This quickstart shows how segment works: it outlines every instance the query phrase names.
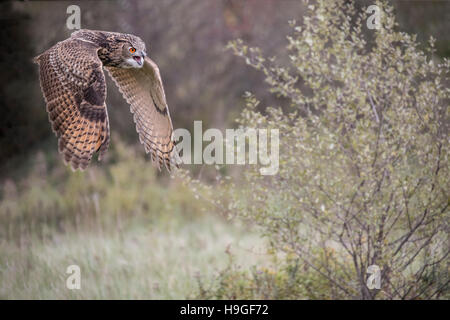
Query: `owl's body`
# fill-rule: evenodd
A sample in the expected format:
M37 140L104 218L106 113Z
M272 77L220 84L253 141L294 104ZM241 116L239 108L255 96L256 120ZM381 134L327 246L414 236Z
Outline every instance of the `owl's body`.
M141 39L132 35L101 31L81 30L72 34L70 38L60 42L34 59L40 65L40 81L52 127L58 138L59 151L63 154L64 161L74 169L85 169L96 152L99 152L99 161L108 149L110 136L107 110L105 102L106 98L106 83L103 71L103 65L129 104L134 117L139 138L145 149L157 163L159 168L163 164L170 170L172 165L177 165L177 153L172 138L172 125L158 67L146 54L145 45Z

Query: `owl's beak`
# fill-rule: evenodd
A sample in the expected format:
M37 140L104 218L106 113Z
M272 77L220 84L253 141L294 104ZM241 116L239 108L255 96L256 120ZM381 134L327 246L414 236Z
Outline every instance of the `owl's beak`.
M133 56L133 58L141 67L143 64L143 57L139 55L135 55L137 56Z

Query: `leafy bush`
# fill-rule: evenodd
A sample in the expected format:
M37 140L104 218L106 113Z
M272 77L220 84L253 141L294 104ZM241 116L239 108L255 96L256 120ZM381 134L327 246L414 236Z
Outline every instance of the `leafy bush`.
M266 295L238 288L262 288L256 277L231 270L225 272L219 287L205 292L205 296L231 297L220 288L234 283L235 298L288 298L426 299L448 297L449 147L448 141L449 60L438 61L433 58L435 40L431 38L426 49L422 50L414 35L398 31L392 8L385 2L376 3L383 11L380 30L367 30L365 24L368 15L341 1L320 1L308 6L302 25L292 22L293 34L288 39L287 53L290 65L279 65L276 58L265 59L258 48L249 48L240 40L231 43L230 47L236 55L243 57L249 65L263 72L272 92L288 101L290 107L272 107L262 110L258 108L258 100L250 94L246 95L247 105L237 122L243 127L275 128L280 130L280 170L276 176L261 176L255 166L248 167L238 187L228 183L228 202L220 201L228 212L257 225L268 240L275 255L284 257L274 279L269 281L276 289L265 288ZM381 270L381 290L369 289L366 283L369 276L366 268L377 264ZM288 285L288 268L298 268L295 282L302 290L284 290Z

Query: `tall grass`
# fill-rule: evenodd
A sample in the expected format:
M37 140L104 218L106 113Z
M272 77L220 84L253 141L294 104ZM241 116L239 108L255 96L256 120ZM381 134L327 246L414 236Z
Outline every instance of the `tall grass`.
M231 223L219 216L200 199L196 199L187 187L176 178L170 179L158 178L155 170L145 158L132 148L127 148L117 138L106 162L92 167L86 171L73 173L57 161L57 155L40 153L35 157L31 170L20 179L6 179L3 183L2 196L0 204L0 298L37 299L179 299L198 296L199 283L206 283L212 279L228 264L228 250L231 246L235 262L244 266L266 263L265 256L252 254L252 248L263 245L258 237L243 227ZM81 270L81 290L66 289L67 266L77 264Z

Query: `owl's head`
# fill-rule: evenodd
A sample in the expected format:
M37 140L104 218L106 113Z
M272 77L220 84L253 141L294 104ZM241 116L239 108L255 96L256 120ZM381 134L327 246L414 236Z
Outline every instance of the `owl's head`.
M144 59L147 54L145 44L139 37L129 34L94 30L82 29L72 33L71 38L75 38L98 45L100 49L98 53L99 57L105 66L111 66L123 68L142 68L144 64Z
M120 52L121 62L118 67L127 68L142 68L144 64L144 59L146 55L146 49L145 44L139 37L127 34L120 37L116 39L118 41L119 45L117 49Z

